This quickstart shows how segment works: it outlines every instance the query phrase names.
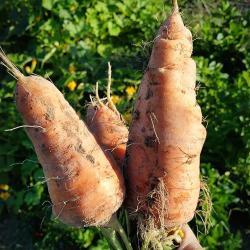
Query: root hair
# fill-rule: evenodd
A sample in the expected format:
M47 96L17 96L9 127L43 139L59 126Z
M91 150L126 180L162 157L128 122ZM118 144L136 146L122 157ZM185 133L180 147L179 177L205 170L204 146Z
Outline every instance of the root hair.
M199 209L197 209L195 216L201 221L204 229L204 233L207 234L210 228L212 223L211 220L211 214L213 209L211 196L210 193L209 186L208 186L206 178L203 176L201 178L201 190L199 200Z
M146 199L149 204L146 206L151 208L149 210L156 210L156 216L153 216L151 212L149 211L147 217L139 215L138 224L138 231L140 232L140 236L142 240L142 250L150 249L153 250L170 250L180 244L182 240L182 233L181 226L177 227L170 228L166 227L165 221L165 217L167 213L168 192L165 186L162 178L158 178L158 183L156 187L153 191L149 193ZM153 202L152 206L149 202Z
M96 93L95 97L98 105L103 106L104 105L99 96L99 84L97 80L96 84L95 95Z
M18 126L10 129L3 130L6 132L8 132L16 130L22 128L39 128L44 132L46 132L46 129L44 127L37 125L20 125L22 126Z

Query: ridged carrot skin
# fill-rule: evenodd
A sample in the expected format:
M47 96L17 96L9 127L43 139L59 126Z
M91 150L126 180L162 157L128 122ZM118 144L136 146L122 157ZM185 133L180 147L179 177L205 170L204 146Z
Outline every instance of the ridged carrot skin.
M196 79L196 65L191 56L193 48L191 32L184 25L176 4L172 13L162 26L155 40L151 56L139 90L134 109L133 120L129 132L129 137L125 170L128 191L126 204L130 210L146 213L160 220L160 211L165 207L164 223L167 228L178 226L189 222L194 216L198 200L200 188L199 166L200 162L200 155L206 136L206 130L202 124L202 116L200 107L197 103L195 87ZM166 191L163 203L159 204L157 190L159 190L159 183L163 183Z

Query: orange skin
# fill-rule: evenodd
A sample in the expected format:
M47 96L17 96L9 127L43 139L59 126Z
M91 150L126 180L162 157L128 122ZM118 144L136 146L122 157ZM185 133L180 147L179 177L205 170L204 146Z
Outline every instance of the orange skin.
M100 226L108 222L112 215L116 212L123 202L125 190L122 175L115 161L110 158L104 153L83 121L81 121L73 109L64 98L58 89L50 82L41 77L34 76L26 77L19 77L16 89L16 101L17 107L22 116L25 124L40 126L44 128L27 128L26 130L35 148L39 161L43 167L53 208L54 215L64 223L74 226Z
M139 90L134 110L133 119L130 129L128 142L131 146L127 148L127 157L124 171L127 178L127 186L128 192L126 204L130 210L134 210L151 215L158 220L161 206L154 197L148 197L149 193L157 189L159 182L163 181L167 196L164 201L166 209L164 220L166 228L179 226L188 222L193 218L198 201L200 186L199 168L201 151L206 137L206 131L202 124L202 116L200 108L196 101L195 83L196 79L196 63L191 59L192 49L192 36L190 32L184 25L178 10L175 8L172 14L160 29L158 36L155 40L153 50Z
M90 105L87 110L86 122L90 130L93 134L98 142L102 147L105 151L110 151L118 164L118 166L122 166L125 157L126 149L126 145L128 138L128 130L124 123L119 115L106 105L102 105L96 106Z

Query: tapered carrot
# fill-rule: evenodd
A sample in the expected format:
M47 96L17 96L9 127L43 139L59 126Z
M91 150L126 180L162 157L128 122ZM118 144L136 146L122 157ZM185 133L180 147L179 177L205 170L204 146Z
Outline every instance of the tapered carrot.
M117 211L123 201L125 190L122 176L118 166L112 158L105 154L83 121L81 121L76 113L53 83L39 76L31 76L25 77L9 60L2 51L0 57L5 65L13 76L17 79L16 92L15 97L17 108L21 115L26 126L26 131L33 144L40 163L41 163L46 178L54 215L64 223L75 226L87 226L94 225L101 226L108 222L113 214Z
M94 135L96 139L103 149L112 153L112 154L119 166L122 166L125 155L126 150L126 146L128 135L128 130L122 117L116 108L112 101L110 93L111 85L111 66L109 62L109 71L107 93L107 102L105 105L100 99L98 93L98 82L96 89L96 101L90 104L87 109L86 122L90 130Z
M176 0L174 6L172 13L163 25L154 41L154 45L147 69L143 77L134 108L133 120L129 132L129 137L125 170L127 178L127 205L130 210L144 214L146 218L154 218L155 224L170 230L189 222L194 217L200 190L200 178L199 173L200 155L206 136L206 131L202 124L202 117L201 110L196 100L195 84L196 80L196 65L191 56L193 47L191 32L184 26Z

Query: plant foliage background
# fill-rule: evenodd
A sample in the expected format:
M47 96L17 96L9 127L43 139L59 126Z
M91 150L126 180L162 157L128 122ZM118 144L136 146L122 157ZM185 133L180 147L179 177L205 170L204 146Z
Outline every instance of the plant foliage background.
M107 62L111 61L113 68L113 99L128 122L130 121L132 106L140 80L147 63L153 39L160 24L170 9L170 1L156 0L106 0L102 1L92 0L0 0L0 44L10 57L26 75L33 73L44 75L52 80L84 119L85 108L97 80L100 82L101 96L105 95L107 71ZM198 69L198 101L203 108L204 122L207 126L208 136L203 152L201 170L206 179L211 190L213 205L210 231L205 235L201 220L198 215L191 224L206 249L250 249L250 215L249 211L250 201L250 106L249 5L248 1L192 1L182 0L180 4L184 20L194 35L194 54ZM22 129L11 132L3 130L23 124L16 110L13 96L15 82L1 66L0 85L0 249L86 249L97 250L110 248L97 229L74 229L61 224L52 217L48 194L42 172L30 142Z

